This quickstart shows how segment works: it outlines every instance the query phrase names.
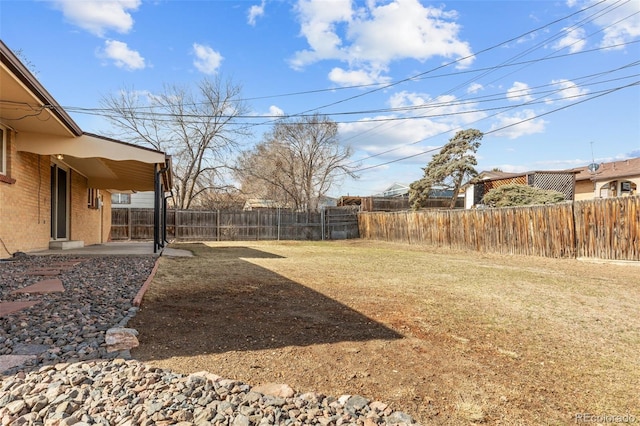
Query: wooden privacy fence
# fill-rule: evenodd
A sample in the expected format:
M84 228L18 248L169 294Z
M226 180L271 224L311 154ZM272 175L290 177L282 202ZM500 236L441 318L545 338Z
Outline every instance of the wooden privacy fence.
M320 212L296 212L280 209L245 211L237 210L229 211L167 210L167 238L182 241L272 240L312 240L358 238L358 224L357 211L352 208L327 208ZM120 208L112 210L111 240L147 240L153 238L153 209Z
M583 201L545 206L466 210L411 211L387 213L368 212L359 214L359 225L361 238L429 245L507 254L517 254L561 258L584 257L621 260L640 260L640 196Z

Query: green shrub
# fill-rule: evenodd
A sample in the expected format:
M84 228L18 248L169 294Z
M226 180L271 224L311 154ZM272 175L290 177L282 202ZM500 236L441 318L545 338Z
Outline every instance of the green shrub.
M558 191L552 190L546 190L525 185L514 184L510 184L495 188L486 193L482 199L482 203L491 207L501 207L520 206L544 204L553 204L565 201L564 194Z

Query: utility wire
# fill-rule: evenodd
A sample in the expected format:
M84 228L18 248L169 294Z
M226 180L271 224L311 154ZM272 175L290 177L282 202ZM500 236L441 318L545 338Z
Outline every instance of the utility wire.
M400 80L382 85L368 91L342 99L325 105L282 117L279 116L271 120L261 123L252 124L252 126L259 126L280 121L283 119L300 116L332 106L355 99L408 82L423 78L423 77L436 71L467 60L513 42L550 26L568 19L587 11L607 1L608 0L601 0L591 5L570 14L560 18L499 43L481 50L476 53L462 57L428 70ZM316 93L325 89L302 92L298 93ZM336 89L326 89L330 91Z
M640 61L636 61L617 68L571 79L572 87L559 87L559 82L551 83L503 93L497 93L481 96L462 98L455 100L439 101L400 107L360 110L356 111L335 111L326 114L333 116L369 115L374 114L414 112L429 109L435 109L445 107L450 108L509 100L509 96L514 98L525 95L530 96L542 94L552 94L571 89L582 89L593 86L636 77L638 73L584 84L575 83L582 80L590 79L612 73L627 68L635 67L640 65ZM222 115L208 116L200 114L181 114L154 112L140 112L136 114L138 119L146 119L158 121L169 121L173 118L178 117L195 119L190 123L195 123L215 117L231 118L232 116ZM463 111L443 114L421 115L395 117L375 118L367 120L367 122L392 122L400 120L409 120L442 116L461 115L473 112L491 111L497 109L511 109L515 106L510 104L506 106ZM266 116L238 115L232 117L238 119L254 119L262 118ZM340 124L363 122L360 120L338 120L331 120ZM111 116L118 117L118 115L101 113L96 115L107 117ZM239 125L248 125L253 123L235 123ZM541 103L543 101L527 103L528 104ZM301 117L309 117L313 115L308 114ZM556 87L552 89L541 90L550 87ZM522 106L526 104L518 104L514 107Z
M506 125L483 133L485 135L492 134L523 123L560 111L591 100L598 98L629 87L640 85L640 80L624 86L617 87L591 97L577 101L571 104L560 107L535 116L524 119L517 122ZM436 151L442 148L444 146L439 146L418 153L402 157L385 162L352 170L353 173L357 173L395 163L429 153Z

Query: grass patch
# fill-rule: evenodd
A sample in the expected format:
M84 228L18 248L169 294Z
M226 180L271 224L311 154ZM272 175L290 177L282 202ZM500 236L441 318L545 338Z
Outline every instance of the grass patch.
M194 258L162 258L158 272L131 326L139 330L141 346L132 354L155 364L186 372L205 370L253 384L284 381L299 391L316 391L331 395L356 394L390 403L394 408L406 411L425 424L443 424L477 422L509 424L563 424L573 422L577 413L640 415L640 314L639 266L444 251L413 246L356 240L336 242L234 242L174 245L194 251Z

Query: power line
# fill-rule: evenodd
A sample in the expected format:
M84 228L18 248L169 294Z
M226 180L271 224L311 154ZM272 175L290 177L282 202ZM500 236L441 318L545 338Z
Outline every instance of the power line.
M458 100L437 101L416 105L401 107L360 110L354 111L336 111L325 114L333 117L338 116L412 112L428 109L435 109L445 107L449 108L508 100L509 93L515 97L522 95L532 96L542 94L552 94L568 90L564 87L558 87L559 82L525 88L507 93L501 92L482 96L462 98ZM169 121L173 118L179 117L195 120L187 122L196 123L213 118L261 119L265 116L237 115L233 116L223 115L182 114L155 112L136 112L137 119L147 119L157 121ZM521 106L544 102L544 101L521 104L462 111L458 112L426 115L402 116L398 117L370 119L365 122L389 122L446 116L461 115L477 112L490 111L498 109L510 109ZM575 77L569 80L572 84L571 89L582 89L593 86L636 77L638 73L615 78L603 80L586 84L576 84L576 81L583 80L612 73L624 69L640 65L640 61L636 61L614 69L579 77ZM106 117L119 115L113 115L113 111L105 110L95 114ZM360 120L338 120L331 120L340 124L363 122ZM555 87L555 89L535 91L542 88ZM313 114L306 114L299 117L309 117ZM236 123L240 125L248 125L253 123Z
M515 60L544 46L547 42L556 40L569 31L564 29L551 36L534 46L508 60L503 62L497 66L489 67L482 74L464 82L446 91L437 97L445 96L452 93L481 78L494 72L503 66L509 66ZM618 0L614 4L596 12L582 20L580 25L576 24L572 28L576 28L594 20L599 17L611 12L629 2L628 0L622 3ZM587 36L587 38L637 14L638 13L634 13L603 28L598 31ZM499 78L493 80L486 84L491 84L515 72L515 70L510 73L506 74ZM542 58L552 57L554 53L565 49L569 46L565 46L557 50ZM522 69L531 64L537 63L539 59L531 61L527 61L527 64L520 67ZM378 133L385 126L384 122L375 128ZM351 140L356 139L360 135L355 135L348 139ZM399 122L392 127L399 125ZM463 97L468 99L468 95Z
M571 104L560 107L550 111L509 124L483 133L485 135L495 133L518 125L571 107L615 92L627 88L640 85L640 80L624 86L617 87L603 92L585 99L577 101ZM438 146L412 155L402 157L385 162L352 170L352 172L357 173L395 163L429 153L433 152L442 148L442 146Z

